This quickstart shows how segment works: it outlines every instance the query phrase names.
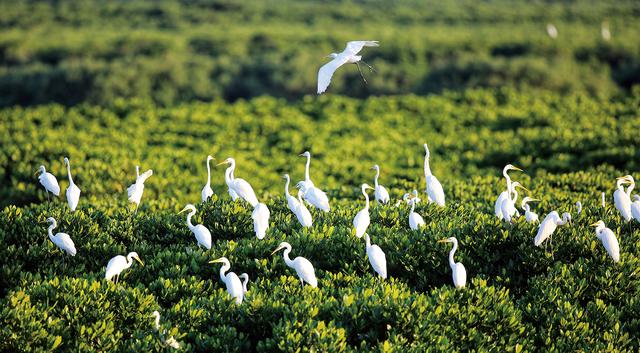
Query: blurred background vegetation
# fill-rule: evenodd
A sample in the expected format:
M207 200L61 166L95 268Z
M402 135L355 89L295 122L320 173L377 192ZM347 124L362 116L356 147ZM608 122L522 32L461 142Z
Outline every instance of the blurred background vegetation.
M358 97L377 95L413 93L421 94L470 88L511 86L520 89L539 88L564 94L578 91L605 98L625 92L640 81L639 1L478 1L466 0L442 1L235 1L219 0L169 1L4 1L0 3L0 106L29 105L53 102L69 105L85 102L108 105L117 97L138 97L166 106L185 101L222 99L230 101L264 95L296 100L315 91L317 69L325 62L324 55L344 49L345 41L357 39L378 39L382 46L366 50L365 57L378 71L369 81L369 85L363 85L354 67L348 67L338 72L328 92ZM555 24L559 33L557 39L550 38L545 30L548 23ZM604 40L600 29L605 22L612 33L610 40Z

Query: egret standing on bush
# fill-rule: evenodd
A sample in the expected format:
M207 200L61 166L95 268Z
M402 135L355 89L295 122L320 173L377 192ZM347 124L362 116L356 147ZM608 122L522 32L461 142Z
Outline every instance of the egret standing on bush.
M240 276L239 274L239 278L242 279L243 295L243 297L247 295L246 294L248 291L248 287L249 277L247 273L242 273Z
M299 155L307 158L305 169L305 180L298 183L304 193L305 200L315 207L325 212L330 212L330 207L327 195L320 189L316 187L311 180L309 175L310 163L311 156L309 150Z
M78 204L81 191L75 184L73 181L70 169L70 164L69 159L65 156L64 161L67 167L69 185L66 191L66 195L69 207L73 213L75 210Z
M127 190L128 194L128 201L136 204L134 214L136 213L139 206L144 189L144 183L149 177L153 175L153 171L150 169L140 175L139 172L139 166L136 166L136 179L135 183L129 186Z
M297 275L301 281L303 287L305 282L312 286L313 288L317 288L317 280L315 274L314 268L310 261L303 257L297 257L293 260L290 259L289 255L292 249L291 245L287 242L283 242L270 254L272 255L281 250L285 248L283 256L285 262L288 267L295 269Z
M456 263L454 259L454 255L457 250L458 246L458 241L454 236L449 238L440 240L437 242L446 243L453 243L453 247L449 254L449 264L451 268L453 281L456 288L461 288L465 287L466 283L466 270L463 264L459 262Z
M241 304L244 297L244 293L242 284L238 276L233 272L228 272L225 276L225 274L230 268L230 262L226 257L222 257L215 260L210 261L209 263L223 263L223 265L220 269L220 276L221 280L225 283L227 290L228 294L235 299L236 304Z
M632 217L638 222L640 222L640 196L636 194L635 196L634 194L633 200L634 200L631 205L631 209Z
M299 222L302 226L307 228L311 227L313 222L311 214L305 205L302 199L303 192L300 189L298 192L298 202L296 206L295 212L294 212Z
M387 271L386 258L385 254L379 246L374 244L372 246L370 239L369 234L365 233L366 250L367 256L372 267L377 274L384 279L388 278L387 277Z
M522 169L516 167L508 163L503 169L502 173L506 181L507 186L507 190L502 192L497 199L494 206L495 210L495 215L500 220L504 219L502 211L502 204L504 200L510 197L512 189L512 184L510 176L508 175L508 171L511 170L522 171Z
M176 349L180 349L180 344L176 341L174 337L171 337L165 340L164 336L166 335L166 331L164 329L161 333L160 328L160 314L157 310L152 313L152 318L153 316L155 320L154 325L155 331L159 334L161 339L166 346Z
M286 180L285 185L285 195L287 202L287 207L295 214L296 214L296 210L298 205L300 201L290 194L289 191L290 178L288 174L284 174L283 177Z
M363 62L371 71L374 71L370 65L363 61L361 56L357 55L365 46L370 47L379 47L378 41L349 41L347 44L343 52L339 53L332 53L327 56L333 59L321 67L318 72L317 94L321 94L325 92L331 81L332 76L339 67L345 64L355 64L365 84L367 83L359 65L359 62Z
M553 254L553 249L551 243L551 239L553 234L557 227L564 225L571 220L571 215L566 212L562 214L562 219L557 211L552 211L546 216L540 225L536 236L534 239L534 246L540 246L545 240L549 239L549 244L551 248L552 256Z
M376 163L371 169L376 171L376 174L374 178L374 195L377 203L387 204L389 201L389 194L385 187L381 185L378 183L378 179L380 174L380 168Z
M191 221L192 216L196 213L196 209L194 205L188 204L179 213L179 214L187 211L191 211L187 214L186 223L188 227L194 235L197 241L198 246L202 246L208 250L211 249L212 240L210 231L202 224L198 224L194 226Z
M203 188L201 194L201 198L202 202L206 202L213 194L213 191L211 187L211 178L210 165L210 161L215 159L213 157L209 155L207 158L206 162L208 178L207 177L207 182Z
M144 264L136 252L130 252L125 259L125 257L121 255L118 255L114 257L108 262L105 273L105 279L109 281L115 276L116 278L115 283L117 283L119 279L120 273L126 269L130 268L133 263L133 259L137 260L143 267Z
M361 185L361 191L365 198L365 207L357 213L353 220L353 224L355 232L357 237L360 238L364 235L370 223L369 206L369 199L368 195L366 191L368 189L372 189L367 183Z
M617 184L616 182L617 189L614 193L614 203L616 208L620 213L625 222L629 222L632 216L631 213L631 200L629 195L625 191L623 185L627 183L633 183L633 178L629 175L617 178Z
M607 252L616 263L620 261L620 253L618 240L612 230L606 227L604 221L600 220L590 226L596 226L596 234L597 238L601 241Z
M258 203L258 200L255 193L253 189L249 183L243 179L234 177L235 163L235 159L231 158L227 158L226 160L216 165L229 164L231 165L226 169L225 174L225 181L229 189L229 193L234 200L232 191L239 197L248 202L251 206L255 208Z
M413 230L418 230L425 225L425 222L422 216L416 212L415 211L415 207L416 203L420 200L417 198L413 197L410 199L411 207L411 208L409 216L409 221L410 229Z
M56 220L52 217L48 217L46 222L50 223L48 230L48 234L49 238L56 246L69 255L74 256L76 255L76 249L74 243L70 237L67 233L57 233L54 237L53 231L57 226Z
M540 201L540 200L528 197L524 197L521 204L522 209L525 211L525 217L527 222L530 223L535 223L539 221L538 216L538 215L530 210L530 205L529 207L528 202L535 202Z
M270 212L266 204L262 203L258 203L254 208L251 216L253 220L255 233L258 239L262 239L265 237L267 229L269 228L269 222Z
M426 182L426 190L428 197L428 202L435 202L437 205L442 207L445 206L445 197L442 186L436 177L432 175L429 163L430 153L427 145L425 142L424 146L425 150L424 171Z
M60 191L60 187L56 178L50 173L46 171L44 165L41 165L35 174L41 173L38 177L39 181L44 188L47 196L47 200L49 201L49 192L55 195L55 196L59 196Z
M516 188L521 188L526 191L529 191L520 184L520 183L516 181L511 184L511 191L509 196L502 201L501 208L502 212L502 216L504 220L510 223L513 216L519 217L520 215L515 205L518 197L518 193Z

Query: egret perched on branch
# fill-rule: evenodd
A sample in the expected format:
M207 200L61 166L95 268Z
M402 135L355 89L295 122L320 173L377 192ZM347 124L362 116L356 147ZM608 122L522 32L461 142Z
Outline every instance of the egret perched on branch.
M211 187L211 178L210 165L210 161L215 159L213 157L209 155L207 158L206 162L208 178L207 177L207 182L203 188L201 194L201 196L202 202L206 202L213 194L213 191Z
M357 213L353 220L353 224L355 231L357 237L360 238L364 235L370 223L369 206L369 199L368 195L366 191L368 189L374 189L366 183L361 186L362 195L364 195L366 203L364 208Z
M375 71L370 65L363 61L361 56L357 55L364 47L379 47L378 41L349 41L347 44L343 52L339 53L330 53L327 57L334 59L321 67L318 72L318 78L317 93L321 94L325 92L331 81L332 76L339 67L345 64L356 64L359 72L366 85L367 82L358 63L363 62L371 71Z
M410 199L411 207L411 209L409 217L409 221L410 229L413 230L419 230L421 227L425 225L425 222L422 216L416 212L415 211L415 204L420 200L414 197Z
M235 299L236 304L241 304L244 297L244 293L242 284L238 276L233 272L228 272L225 276L225 274L230 268L230 262L226 257L222 257L215 260L210 261L209 263L223 263L223 265L220 269L220 276L221 280L225 283L227 290L228 294Z
M249 183L243 179L234 177L235 163L235 159L231 158L227 158L226 160L216 165L229 164L231 165L226 169L225 174L225 181L229 189L229 192L233 200L232 191L239 197L248 202L251 206L255 208L258 203L258 200L253 189Z
M174 337L170 337L170 338L165 340L164 336L165 336L166 332L164 329L161 333L160 330L160 314L157 310L152 313L152 317L156 318L155 319L154 327L156 332L160 335L160 337L165 345L175 349L180 349L180 344L176 341Z
M39 181L44 188L47 195L47 200L49 200L49 192L59 197L60 189L57 179L50 173L46 171L44 165L41 165L35 174L41 173L38 177Z
M631 213L631 200L629 195L625 191L623 185L627 183L634 183L633 178L629 175L617 178L617 182L616 184L618 189L614 193L614 202L615 206L618 210L625 221L625 222L629 222L632 216Z
M50 224L48 228L48 235L50 240L59 248L64 252L65 252L69 255L74 256L76 255L76 249L74 244L70 236L66 233L57 233L54 237L53 231L57 226L56 220L52 217L48 217L46 222Z
M309 211L305 205L302 199L303 192L300 189L298 192L298 202L296 208L294 212L298 220L302 226L307 228L312 226L312 217Z
M243 280L242 282L243 292L243 297L248 291L248 290L247 286L249 281L249 277L247 273L241 273L243 274L239 275L239 278Z
M538 222L538 215L530 210L530 205L529 207L528 202L535 202L540 201L540 200L528 197L524 197L521 204L522 209L525 211L525 217L527 222L530 223L534 223Z
M520 184L520 183L516 181L511 184L511 191L509 196L503 200L501 205L502 215L504 220L510 223L513 216L519 217L520 216L519 212L515 206L518 197L518 193L516 188L521 188L526 191L529 191Z
M190 204L187 204L182 211L179 212L179 214L186 211L190 211L187 215L186 223L188 227L194 235L198 243L198 246L202 246L207 249L211 249L211 245L212 241L210 232L205 226L201 224L193 225L191 221L192 216L196 213L196 209L194 205Z
M512 186L511 178L509 177L508 172L510 170L522 171L522 169L516 167L508 163L503 169L502 173L505 178L507 186L507 190L502 192L497 199L495 203L495 214L498 219L501 220L504 218L502 211L502 205L503 201L511 196Z
M638 222L640 222L640 196L636 194L635 196L634 194L633 200L634 200L631 205L631 209L632 217Z
M150 169L143 173L144 174L139 174L139 166L136 166L136 179L135 183L129 186L127 190L129 202L135 203L136 207L134 213L135 214L139 206L144 189L144 183L149 177L153 175L153 171Z
M292 249L291 245L287 242L283 242L270 254L272 255L281 250L285 248L284 252L283 257L287 266L296 270L297 275L301 281L303 287L305 282L309 284L314 288L318 287L314 269L312 264L306 258L302 257L297 257L293 260L289 259L289 255Z
M379 246L374 244L372 246L370 239L369 234L365 233L366 250L367 256L371 265L377 274L384 279L387 279L387 274L386 257L383 251Z
M380 169L378 165L376 164L370 169L376 170L376 174L374 178L374 187L375 193L374 191L375 198L377 203L387 204L389 201L389 194L385 187L381 185L378 183L378 179L380 174Z
M69 159L65 156L64 161L67 167L68 177L69 181L69 185L66 191L66 195L69 207L74 212L78 204L81 191L74 183L72 177L70 170L70 164Z
M453 243L453 247L449 254L449 264L451 268L453 281L456 288L461 288L465 287L466 283L466 270L463 264L459 262L456 263L454 259L454 255L457 250L458 246L458 241L454 236L449 238L440 240L437 242L444 243Z
M424 146L425 150L424 171L426 182L426 190L428 197L428 202L435 202L439 206L445 206L445 197L442 186L436 177L432 175L429 163L430 153L427 145L425 142Z
M315 207L325 212L330 212L330 207L327 195L323 191L316 187L311 180L309 175L310 161L311 157L310 152L306 151L298 156L303 156L307 158L305 169L305 180L298 183L298 185L304 193L304 199L309 203Z
M265 237L267 229L269 228L269 222L270 212L266 204L262 203L258 203L255 207L253 211L251 216L253 220L255 233L258 239L262 239Z
M612 258L614 262L620 262L620 252L618 240L612 230L606 227L604 221L600 220L590 226L596 226L596 234L597 238L601 241L607 252Z
M296 213L296 209L300 201L290 194L289 191L290 178L288 174L284 174L283 178L286 180L285 185L285 196L287 201L287 205L288 207L291 211L292 212L297 215Z
M546 216L540 225L536 236L534 240L534 246L540 246L545 240L549 239L549 245L551 246L551 239L553 234L557 227L564 225L571 220L571 216L568 212L564 212L561 219L557 211L552 211ZM553 250L551 247L551 249L553 255Z
M106 268L105 277L106 280L111 280L115 276L116 278L115 283L117 283L119 279L120 273L124 270L130 268L132 264L134 259L144 266L144 264L141 260L136 252L130 252L125 259L125 257L121 255L118 255L112 258L108 263Z

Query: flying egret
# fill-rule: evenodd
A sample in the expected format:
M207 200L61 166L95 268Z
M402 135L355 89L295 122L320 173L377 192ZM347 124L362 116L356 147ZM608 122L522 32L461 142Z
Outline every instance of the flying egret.
M300 189L298 192L298 203L294 212L298 220L302 226L307 228L312 226L312 216L311 214L305 205L302 199L303 192Z
M290 244L286 242L282 242L271 254L272 255L280 250L285 249L283 256L285 262L288 267L295 269L297 275L301 281L303 287L305 282L309 284L314 288L318 287L314 269L312 264L306 258L298 256L293 261L289 257L289 253L291 252L292 248Z
M289 191L290 178L288 174L284 174L283 178L286 180L285 185L285 196L287 201L287 205L290 210L295 214L296 214L296 209L300 201L290 194Z
M429 163L430 153L428 147L426 143L424 143L425 153L424 167L424 171L426 182L426 190L428 197L428 202L435 202L439 206L445 206L445 197L443 189L440 183L436 177L432 175Z
M179 212L179 214L187 211L191 211L187 214L186 223L187 225L194 235L198 243L198 246L202 246L207 249L211 249L212 240L210 231L202 224L198 224L194 226L191 221L192 216L196 213L196 209L194 205L190 204L187 204L182 211Z
M546 28L547 33L551 39L556 39L558 35L558 31L556 27L553 24L549 23Z
M580 201L577 201L575 205L576 205L577 209L577 215L580 215L582 211L582 205Z
M617 182L616 184L618 189L614 193L614 203L616 208L620 213L625 222L629 222L631 219L631 200L629 196L625 191L623 185L626 183L632 183L633 179L629 179L629 175L617 178Z
M118 255L114 257L108 262L105 273L105 279L109 281L116 275L115 283L117 283L119 279L120 273L124 270L130 268L132 264L134 259L144 266L144 264L136 252L130 252L125 259L125 257L121 255Z
M164 329L161 333L160 328L160 314L157 310L152 313L152 317L156 318L155 319L154 324L155 331L160 335L160 337L165 345L175 349L180 349L180 344L176 341L174 337L170 337L170 338L165 340L163 336L167 333Z
M512 188L512 184L510 176L508 175L508 171L511 170L521 171L523 170L510 164L507 164L503 169L502 173L506 181L507 186L507 190L502 192L497 199L494 206L495 210L495 215L501 220L504 218L502 212L502 203L505 199L510 197Z
M361 56L357 55L364 47L379 47L378 41L349 41L347 44L345 49L340 53L332 53L327 56L332 59L332 60L321 67L318 72L318 77L317 94L321 94L325 92L331 81L332 76L339 67L345 64L354 64L356 65L361 76L365 83L367 83L361 70L359 63L361 61L372 71L374 71L370 65L363 61Z
M411 209L409 217L409 221L410 229L413 230L419 230L421 227L425 225L425 221L421 215L414 211L415 209L415 205L418 201L418 199L416 198L412 198L410 202L411 204Z
M465 287L466 283L466 270L463 264L459 262L456 263L454 259L454 255L457 250L458 246L458 241L454 236L449 238L440 240L437 242L446 243L453 243L453 247L449 254L449 264L451 268L453 281L456 288L461 288Z
M57 226L56 220L52 217L48 217L46 222L50 224L48 228L48 235L50 240L59 248L64 252L66 252L68 255L75 256L77 252L74 244L70 236L66 233L57 233L54 237L53 231Z
M238 276L241 280L242 279L243 292L243 296L245 296L248 291L248 290L247 286L249 281L249 277L247 273L242 273L242 274Z
M56 178L50 173L46 171L44 165L41 165L35 174L41 173L38 177L39 181L44 188L47 196L47 200L49 201L49 192L55 195L55 196L59 196L60 191L60 187Z
M66 195L69 207L74 212L78 204L81 191L74 183L72 177L70 170L70 164L69 159L65 156L64 161L67 167L68 177L69 181L69 185L66 191Z
M376 174L374 180L374 187L375 193L374 191L375 198L377 203L387 204L389 201L389 194L385 187L381 185L378 183L378 179L380 174L380 169L378 165L376 164L370 169L376 170Z
M315 207L325 212L330 212L330 207L327 195L320 189L316 187L311 180L309 174L310 162L311 156L309 150L299 155L307 158L305 169L305 180L298 183L298 185L302 185L302 189L304 193L304 199L309 203Z
M379 246L374 244L372 246L370 239L369 234L365 233L366 250L367 256L371 265L377 274L384 279L388 278L387 277L387 273L386 258L385 254Z
M595 230L597 238L601 241L607 252L612 258L615 263L620 262L620 252L618 240L612 230L606 227L604 221L600 220L590 226L596 226L596 230Z
M353 220L353 224L355 231L357 237L360 238L364 235L370 223L369 206L369 198L366 191L368 189L374 189L366 183L361 186L362 195L364 195L366 202L365 207L357 213Z
M206 163L208 176L207 181L205 185L202 190L201 195L202 202L206 202L213 194L213 191L211 187L211 176L210 165L210 161L215 159L211 156L209 155L208 154Z
M521 215L515 206L518 196L517 187L521 188L526 191L530 191L524 188L518 181L511 183L511 190L510 194L507 198L503 199L501 207L503 220L507 221L507 222L511 223L511 219L515 216L518 217Z
M129 202L135 203L136 207L134 213L135 214L139 206L144 189L144 183L149 177L153 175L153 171L150 169L143 173L144 174L139 174L139 166L136 166L136 179L135 183L131 185L127 188L128 198Z
M262 239L265 237L267 229L269 228L269 222L270 212L266 204L262 203L258 203L255 207L253 211L251 216L253 220L255 233L258 239Z
M233 272L228 272L225 276L225 274L230 268L230 262L226 257L222 257L215 260L210 261L209 263L222 263L223 265L220 269L220 276L221 280L225 283L228 293L231 297L235 299L236 304L241 304L244 297L244 293L242 284L238 276Z
M634 200L631 205L631 209L632 217L638 222L640 222L640 196L636 194L635 196L634 194L633 200Z
M540 200L528 197L524 197L521 204L522 209L525 211L525 217L527 222L530 223L535 223L539 221L538 216L536 213L531 211L528 202L533 202L540 201Z
M229 192L233 200L233 196L230 191L234 191L236 195L252 205L251 206L255 208L258 203L258 200L255 193L253 189L249 183L243 179L234 177L235 163L235 159L231 158L227 158L226 160L216 165L229 164L231 165L226 169L225 174L225 181L229 189Z
M571 216L568 212L563 213L562 218L560 216L557 211L552 211L547 215L541 223L538 230L536 237L534 239L534 246L540 246L545 240L549 239L549 243L551 247L551 244L551 239L553 234L557 227L564 225L571 220ZM552 253L553 255L553 249L551 248Z

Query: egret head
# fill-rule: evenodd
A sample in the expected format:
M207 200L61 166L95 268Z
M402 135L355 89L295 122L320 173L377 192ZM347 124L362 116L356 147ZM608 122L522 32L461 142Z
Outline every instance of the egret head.
M430 155L430 153L427 143L425 143L423 144L425 151L425 156L428 158Z
M363 183L361 187L363 191L364 193L366 189L372 189L374 188L369 185L365 183L364 184Z
M229 260L225 257L221 257L219 258L208 262L211 264L214 263L222 263L227 266L230 266L230 264Z
M284 174L283 177L283 179L288 180L290 180L290 178L289 174Z
M195 206L192 204L188 204L177 214L180 214L184 212L189 211L195 212L196 210Z
M535 202L540 201L539 199L531 198L527 196L522 199L522 203L521 204L523 208L528 202Z
M215 158L210 155L208 155L207 158L207 162L212 161L210 160L215 160Z
M520 184L520 183L516 181L512 183L512 188L514 188L518 187L528 192L530 192L530 190L529 190Z
M291 248L291 245L287 242L283 242L270 254L272 255L279 251L283 249L288 249L290 252Z
M235 159L230 157L226 159L222 162L217 164L217 166L225 164L228 164L235 165Z
M139 255L135 252L130 252L127 257L130 258L134 259L139 262L143 267L144 265L144 264L142 260L140 259Z
M49 217L46 219L46 223L50 223L51 224L56 225L56 221L53 217Z
M69 161L68 157L65 157L64 160L65 165L67 165L68 166L70 162Z
M564 222L568 222L571 223L572 218L570 213L566 212L565 211L562 215L562 218Z
M157 310L153 311L153 312L151 316L158 319L160 318L160 313Z
M299 154L299 156L303 156L307 158L310 158L310 152L308 151L303 152L305 153Z
M457 239L454 237L450 237L448 238L442 239L437 241L437 242L442 243L456 243L457 245Z
M510 170L523 171L523 170L517 167L512 165L513 164L508 164L504 167L503 172L504 174Z
M377 165L375 165L369 169L378 171L380 170L379 165L375 164Z
M590 226L598 228L605 227L605 223L601 220L600 220L596 222L590 225Z
M44 165L41 165L36 171L34 174L42 173L42 174L46 173L46 170Z

